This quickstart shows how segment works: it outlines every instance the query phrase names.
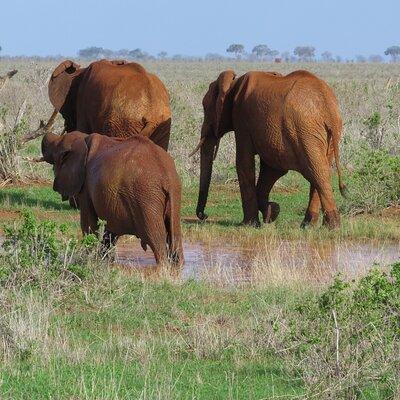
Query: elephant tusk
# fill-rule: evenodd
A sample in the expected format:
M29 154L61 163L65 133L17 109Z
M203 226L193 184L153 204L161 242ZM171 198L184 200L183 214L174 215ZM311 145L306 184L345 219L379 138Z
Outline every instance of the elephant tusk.
M189 157L191 157L198 152L200 148L201 148L205 141L205 137L201 138L198 144L195 148L189 155Z
M214 149L213 160L215 160L219 149L220 140L218 140Z

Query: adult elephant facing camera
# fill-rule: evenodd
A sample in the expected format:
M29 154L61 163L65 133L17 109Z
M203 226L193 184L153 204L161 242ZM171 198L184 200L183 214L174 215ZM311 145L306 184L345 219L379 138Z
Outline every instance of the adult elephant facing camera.
M259 226L259 210L262 214L264 222L272 222L279 215L279 205L268 202L270 192L276 181L290 170L299 171L310 183L310 195L309 202L302 226L317 223L321 204L324 211L324 223L332 228L341 224L333 195L331 180L331 165L334 157L338 171L340 192L344 192L345 186L342 182L340 173L338 147L342 129L342 123L336 98L330 87L323 81L307 71L296 71L285 76L276 73L260 72L249 72L237 79L233 71L228 70L220 74L217 80L211 83L203 100L204 116L200 142L194 152L201 148L201 162L200 185L196 214L201 220L206 218L204 211L208 195L213 163L220 139L227 132L234 130L236 143L236 166L241 194L244 217L243 223ZM260 157L260 171L257 185L255 181L255 157L258 153Z
M85 68L70 60L65 60L53 72L49 82L49 98L56 111L61 113L65 121L65 131L69 132L77 130L87 133L98 133L115 137L125 137L138 134L148 137L155 143L167 150L169 141L171 120L171 114L167 90L158 77L149 73L140 65L134 62L101 60L92 63Z
M180 222L181 191L180 180L175 168L174 162L168 153L147 138L137 135L127 139L111 138L97 134L88 135L81 132L72 132L61 136L48 133L43 137L42 144L43 160L53 165L55 177L53 188L65 198L76 197L80 206L80 217L82 233L98 232L98 218L106 221L106 230L105 241L115 243L118 237L125 234L135 235L140 238L144 250L150 246L158 263L169 261L178 266L183 264L183 257Z

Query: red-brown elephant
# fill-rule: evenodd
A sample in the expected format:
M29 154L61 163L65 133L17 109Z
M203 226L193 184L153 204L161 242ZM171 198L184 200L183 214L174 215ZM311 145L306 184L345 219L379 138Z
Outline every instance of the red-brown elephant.
M206 219L204 211L207 200L214 158L220 139L226 132L234 131L236 143L236 166L241 194L244 217L243 223L259 226L259 212L262 212L264 222L272 222L279 213L279 205L268 202L270 192L276 181L290 170L299 171L310 183L310 199L302 225L315 224L318 220L321 204L324 211L324 223L331 227L339 226L340 220L334 199L331 182L331 165L334 157L338 171L340 189L342 193L345 187L341 179L338 148L342 129L342 122L337 101L332 89L322 80L307 71L296 71L284 76L276 73L260 72L249 72L236 79L235 72L228 70L220 74L217 80L211 83L203 100L204 116L200 141L195 151L201 148L201 163L200 186L196 213L199 219ZM260 156L260 171L257 183L255 181L255 155Z
M138 134L148 137L155 143L167 150L170 136L171 114L168 94L164 85L157 76L147 72L142 66L134 62L101 60L92 63L85 68L70 60L65 60L53 72L49 82L49 98L55 109L55 113L59 110L65 121L65 129L67 133L76 130L91 134L95 132L114 137L127 137Z
M183 263L183 256L180 219L181 197L181 185L173 160L167 152L147 138L137 135L127 139L111 138L97 134L88 135L77 131L60 136L47 132L42 141L43 160L53 165L55 177L53 188L65 198L76 197L80 206L80 216L82 233L98 233L98 219L106 220L106 243L115 243L118 237L125 234L135 235L141 239L142 246L145 251L148 244L153 250L157 263L169 261L179 266Z

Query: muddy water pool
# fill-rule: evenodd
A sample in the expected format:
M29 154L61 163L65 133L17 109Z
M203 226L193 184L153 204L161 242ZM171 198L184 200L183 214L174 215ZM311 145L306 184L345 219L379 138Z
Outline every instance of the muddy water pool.
M400 244L396 244L337 242L317 242L280 240L243 246L225 242L221 239L220 245L197 242L184 242L185 263L180 274L183 279L202 279L232 283L249 282L257 280L270 279L281 281L295 277L307 280L323 281L329 279L335 274L339 272L352 277L363 273L376 264L383 267L400 260ZM118 244L116 251L115 263L125 269L144 270L155 266L155 261L151 250L144 252L137 241L131 240L126 240Z

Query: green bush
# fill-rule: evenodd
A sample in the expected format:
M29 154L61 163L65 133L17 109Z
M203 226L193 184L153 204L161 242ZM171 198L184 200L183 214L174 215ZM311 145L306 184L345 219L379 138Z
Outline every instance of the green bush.
M367 398L394 399L400 390L400 262L392 266L390 274L374 268L364 277L358 281L346 282L339 276L323 293L303 301L286 314L286 318L279 326L277 334L282 340L281 345L286 358L298 374L303 378L309 389L309 395L321 399L363 399Z
M354 167L354 171L348 179L349 196L343 203L343 211L353 214L378 211L391 205L400 204L400 156L391 154L386 150L361 149L355 158Z
M65 224L58 225L50 221L38 222L31 211L24 211L22 224L4 227L5 238L0 255L0 287L21 286L41 286L53 283L62 283L73 280L80 280L87 276L90 271L90 259L98 259L100 243L94 235L87 236L80 241L68 236Z

